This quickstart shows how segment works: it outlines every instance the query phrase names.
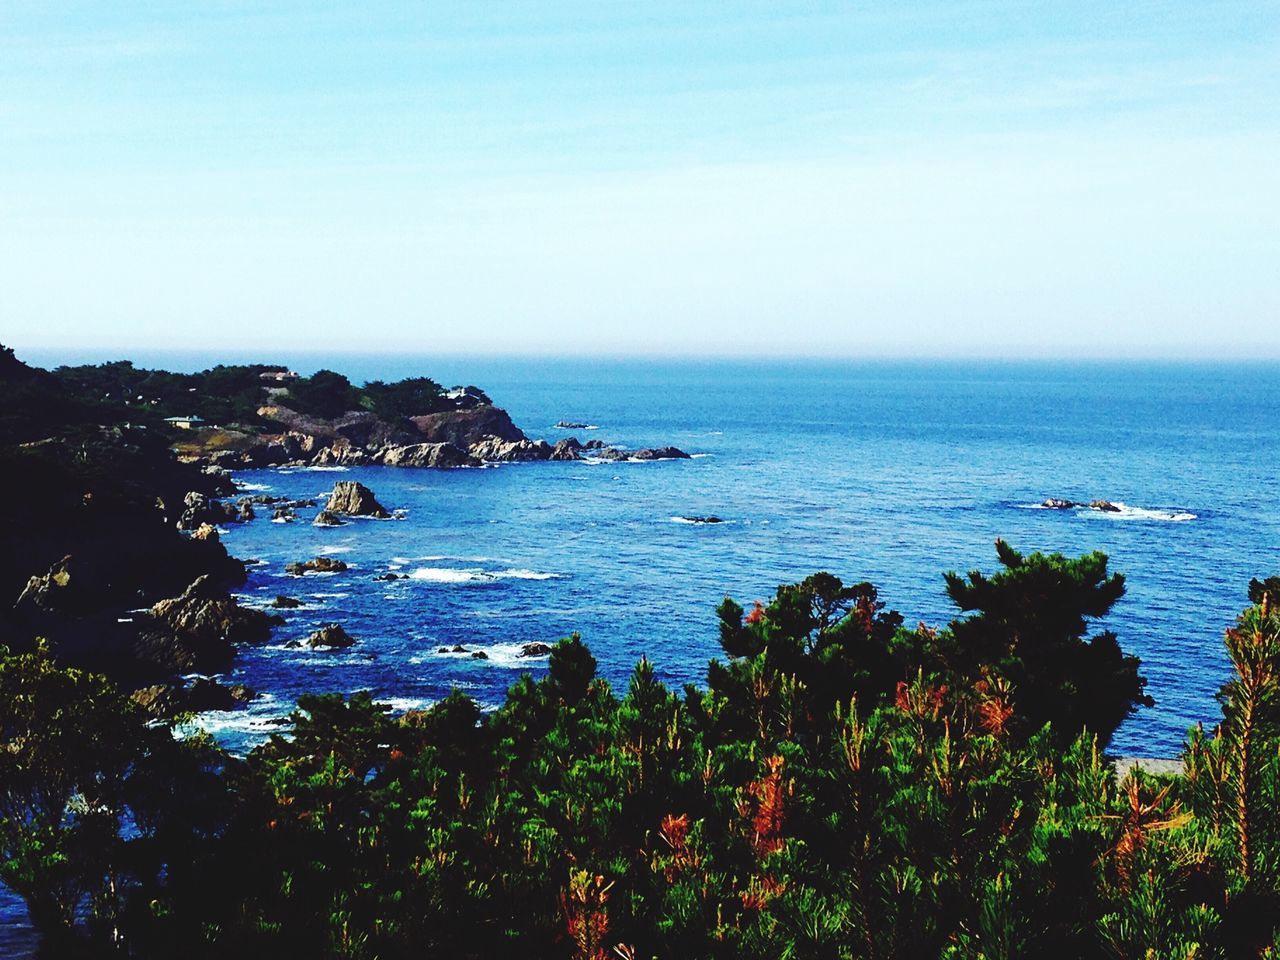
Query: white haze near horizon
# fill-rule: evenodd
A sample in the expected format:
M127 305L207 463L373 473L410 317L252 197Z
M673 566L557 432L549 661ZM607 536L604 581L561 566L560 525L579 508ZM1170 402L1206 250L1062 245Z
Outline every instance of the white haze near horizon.
M1268 3L1080 3L1058 10L1011 2L768 5L683 3L329 4L106 5L58 0L0 10L0 342L25 349L289 348L529 354L1108 357L1280 357L1280 324L1280 8Z

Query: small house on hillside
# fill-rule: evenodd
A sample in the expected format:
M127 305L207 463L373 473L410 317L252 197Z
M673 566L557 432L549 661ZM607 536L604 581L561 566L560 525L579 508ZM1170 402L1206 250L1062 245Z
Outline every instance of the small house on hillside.
M468 386L464 387L460 386L447 391L443 394L444 398L453 401L457 408L466 409L481 405L489 402L487 396L476 387Z
M297 380L301 377L297 372L290 370L275 370L273 371L266 371L259 374L260 380L275 383L286 383Z
M191 415L193 416L178 416L166 418L166 422L178 429L190 430L204 426L206 422L199 416Z

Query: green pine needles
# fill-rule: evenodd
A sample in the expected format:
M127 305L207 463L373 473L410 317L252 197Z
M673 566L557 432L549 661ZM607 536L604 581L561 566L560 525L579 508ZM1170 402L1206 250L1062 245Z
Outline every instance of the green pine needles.
M946 577L961 616L943 629L907 629L870 586L819 573L748 609L727 598L718 609L724 660L711 662L706 685L671 691L643 658L620 694L596 674L596 661L578 636L559 642L541 679L523 675L491 714L457 691L431 708L394 719L367 694L302 697L290 728L242 760L151 726L102 678L55 666L45 654L0 658L0 879L25 898L53 956L439 958L830 958L843 960L1280 957L1280 582L1254 582L1251 605L1225 637L1235 676L1222 688L1222 721L1188 733L1181 776L1117 775L1103 750L1119 723L1146 698L1138 662L1096 626L1124 591L1104 556L1022 555L999 543L1000 571Z

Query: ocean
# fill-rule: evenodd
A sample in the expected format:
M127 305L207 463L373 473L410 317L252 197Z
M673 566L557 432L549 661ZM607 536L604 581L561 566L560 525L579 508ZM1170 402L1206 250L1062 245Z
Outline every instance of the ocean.
M359 381L427 374L445 384L479 384L531 437L598 439L633 447L673 444L694 455L691 460L638 463L535 463L450 471L416 469L260 470L236 475L246 490L300 497L323 496L337 479L360 480L404 520L360 520L332 529L260 520L228 528L223 541L235 556L258 559L240 596L256 604L283 593L305 601L268 646L244 651L225 681L247 683L264 695L245 712L202 715L201 722L233 749L246 749L274 730L302 691L369 691L398 710L426 706L458 687L490 709L521 670L541 673L546 661L519 657L520 646L580 632L617 690L643 655L669 684L700 683L709 659L719 655L715 607L726 594L745 604L818 570L850 582L869 580L909 624L943 625L958 614L944 592L943 571L996 570L996 537L1024 551L1105 552L1127 581L1127 594L1096 628L1113 630L1125 650L1140 655L1154 705L1125 722L1112 744L1115 753L1176 757L1188 725L1220 717L1214 694L1229 676L1221 635L1244 605L1249 577L1280 573L1280 400L1276 364L505 359L452 357L289 355L274 356L135 355L140 364L189 369L240 359L291 362L304 372L326 365ZM360 643L336 653L286 647L330 620L342 623ZM326 554L351 564L347 574L289 577L284 564ZM1036 509L1047 497L1121 502L1121 512ZM23 357L44 365L92 358L34 353ZM591 424L590 430L556 430L560 419ZM708 514L725 521L707 526L680 520ZM409 576L391 583L373 578L389 571Z

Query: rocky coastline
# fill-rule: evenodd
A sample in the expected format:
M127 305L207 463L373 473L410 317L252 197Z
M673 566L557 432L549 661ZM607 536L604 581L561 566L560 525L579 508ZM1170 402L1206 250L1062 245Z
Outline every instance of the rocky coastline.
M317 510L312 523L339 526L354 518L393 519L368 486L340 480L324 505L259 494L239 495L230 471L265 467L376 466L450 469L516 462L688 459L688 454L672 446L631 451L598 441L531 439L479 390L465 387L453 401L432 383L425 393L429 405L453 404L421 415L395 416L351 409L326 417L293 410L288 392L250 367L238 372L254 384L238 398L260 393L264 401L248 421L221 426L199 417L163 417L139 394L139 408L85 385L97 377L133 373L129 364L53 372L28 366L0 347L0 383L11 403L0 414L0 470L8 479L9 494L0 503L0 595L0 645L18 653L43 644L60 663L108 674L144 708L158 715L241 707L255 695L243 686L226 687L207 677L226 671L241 646L265 643L297 600L278 596L271 612L242 606L230 592L245 581L247 564L227 554L218 527L261 519L289 523L299 520L298 510ZM345 563L322 556L289 565L294 576L345 570ZM354 641L337 627L307 642L313 647L336 648ZM231 402L204 395L202 403Z

